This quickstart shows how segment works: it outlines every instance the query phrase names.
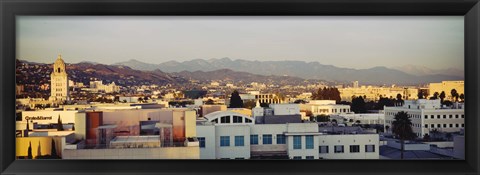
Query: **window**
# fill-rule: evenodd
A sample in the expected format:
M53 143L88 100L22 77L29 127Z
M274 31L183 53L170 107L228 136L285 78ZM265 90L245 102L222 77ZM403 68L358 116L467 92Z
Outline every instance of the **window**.
M441 124L437 124L437 127L440 128L441 128Z
M233 116L233 123L243 123L243 117L237 116Z
M446 115L443 115L443 118L446 119Z
M455 124L455 125L458 129L459 125L459 124Z
M310 159L308 160L314 159L314 156L306 156L306 159Z
M263 142L264 146L266 144L272 144L272 135L270 134L264 134L263 137Z
M452 118L452 115L450 113L449 118Z
M230 146L230 136L220 136L220 146L223 147Z
M350 153L358 153L360 149L360 146L358 145L350 145Z
M461 127L464 127L464 124L461 124Z
M433 124L431 124L431 128L435 128L435 125Z
M325 146L319 146L319 153L323 154L328 153L329 153L329 150L327 145L323 145Z
M303 158L300 156L294 156L293 159L295 160L299 160Z
M464 118L464 114L463 115L462 113L461 118Z
M253 145L258 145L258 135L250 135L250 144Z
M230 123L230 116L224 116L222 117L221 118L221 123Z
M455 118L458 118L458 114L457 115L456 113Z
M300 145L302 145L301 140L301 136L293 136L293 149L301 149L302 146Z
M343 153L344 151L344 146L342 145L335 145L334 148L334 152L337 153Z
M431 119L434 119L434 115L431 115Z
M199 142L199 147L201 148L205 148L205 137L199 137L197 138Z
M425 128L428 128L428 124L425 124Z
M365 145L365 152L375 152L375 145Z
M215 119L211 121L214 123L218 123L218 119Z
M440 119L440 115L437 115L437 119Z
M245 118L245 123L252 123L252 120Z
M425 115L425 119L428 119L428 115Z
M449 127L452 128L453 126L453 124L449 124Z
M277 142L277 144L286 144L286 142L285 135L281 134L277 134L276 136Z
M446 128L447 126L447 124L443 124L443 128Z
M307 135L306 137L305 135L306 145L306 149L314 149L314 139L313 135Z
M235 136L235 146L244 146L244 136Z

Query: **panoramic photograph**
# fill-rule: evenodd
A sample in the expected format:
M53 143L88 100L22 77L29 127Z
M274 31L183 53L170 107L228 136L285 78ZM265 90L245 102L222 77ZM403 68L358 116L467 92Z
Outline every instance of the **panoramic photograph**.
M271 159L300 160L365 159L400 160L465 160L464 16L206 16L16 16L16 159Z

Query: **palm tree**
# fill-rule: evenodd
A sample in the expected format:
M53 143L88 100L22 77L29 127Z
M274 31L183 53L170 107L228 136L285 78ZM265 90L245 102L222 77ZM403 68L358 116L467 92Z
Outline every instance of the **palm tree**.
M452 100L456 99L455 100L455 102L458 101L458 97L459 95L457 91L455 90L457 89L452 89L451 92Z
M464 101L465 97L465 95L463 93L459 95L459 98L462 100L460 101Z
M446 96L444 91L442 91L439 96L440 100L441 98L441 102L443 105L443 101Z
M402 111L395 114L394 120L392 124L392 131L401 141L401 159L403 159L404 155L404 148L405 140L411 140L415 138L416 136L412 129L412 123L406 112Z
M434 141L436 141L438 138L438 134L441 133L437 130L439 129L434 129L430 131L430 132L432 136Z

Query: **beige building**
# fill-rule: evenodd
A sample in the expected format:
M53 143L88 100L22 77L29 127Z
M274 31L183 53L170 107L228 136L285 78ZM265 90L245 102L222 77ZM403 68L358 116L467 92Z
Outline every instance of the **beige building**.
M396 98L397 94L401 94L402 95L402 99L407 100L413 100L418 98L417 93L418 95L418 88L410 87L398 87L394 86L390 87L365 86L360 86L362 87L354 88L350 87L346 88L341 88L337 90L339 90L342 101L351 101L353 96L359 97L358 96L366 97L366 101L375 101L380 99L380 97L387 98Z
M431 98L435 92L438 92L439 95L443 90L445 92L446 98L444 99L453 101L454 99L452 98L451 91L453 89L455 89L459 95L462 94L464 94L464 81L443 81L440 83L430 83L429 86L429 93Z
M53 65L53 70L50 76L51 78L51 92L50 101L62 101L69 100L68 85L68 75L66 72L66 68L65 63L60 54L57 59Z

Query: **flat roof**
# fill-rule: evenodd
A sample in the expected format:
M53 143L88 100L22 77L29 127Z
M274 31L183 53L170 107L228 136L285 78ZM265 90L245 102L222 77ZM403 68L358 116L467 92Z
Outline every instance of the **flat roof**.
M111 143L128 143L145 142L160 142L160 136L118 136L111 140Z

